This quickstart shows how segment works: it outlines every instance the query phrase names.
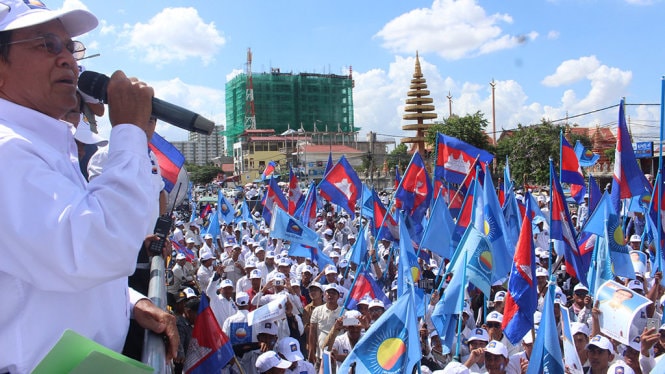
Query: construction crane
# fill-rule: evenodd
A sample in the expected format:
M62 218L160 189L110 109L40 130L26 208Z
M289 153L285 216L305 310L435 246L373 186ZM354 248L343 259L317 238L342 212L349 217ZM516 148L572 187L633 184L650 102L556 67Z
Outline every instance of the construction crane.
M248 48L247 55L246 80L247 78L246 89L246 102L245 107L244 130L252 130L256 129L256 121L253 90L252 70L251 66L252 62L252 55L251 48Z

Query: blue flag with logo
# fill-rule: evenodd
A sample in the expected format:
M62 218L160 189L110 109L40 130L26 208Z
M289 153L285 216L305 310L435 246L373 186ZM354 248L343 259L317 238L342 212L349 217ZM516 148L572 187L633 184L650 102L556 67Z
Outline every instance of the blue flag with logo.
M317 245L319 238L318 234L299 220L290 215L284 210L276 206L272 218L270 225L271 235L272 238L284 239L293 242L303 243L311 245Z
M414 309L414 303L413 288L400 298L375 321L357 343L338 369L337 373L348 373L351 365L356 362L355 373L382 373L386 374L411 373L422 356L416 313Z

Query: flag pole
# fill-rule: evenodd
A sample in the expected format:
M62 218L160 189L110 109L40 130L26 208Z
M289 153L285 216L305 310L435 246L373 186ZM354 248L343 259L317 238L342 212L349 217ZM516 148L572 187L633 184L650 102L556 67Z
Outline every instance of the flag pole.
M663 169L663 154L662 150L665 124L665 75L661 79L661 110L660 127L659 150L659 167L656 180L657 185L654 191L658 190L657 204L656 208L658 213L657 216L657 227L655 235L656 241L655 242L657 263L661 266L656 268L661 271L663 270L662 255L663 255L661 243L661 230L662 220L660 212L661 211L663 194L662 187L662 178L664 177L661 172ZM653 205L654 201L651 202Z
M459 354L461 342L461 336L463 316L464 304L464 299L465 289L467 288L466 273L467 266L463 266L462 273L463 286L460 291L459 301L460 309L458 317L457 326L457 338L455 354L455 358L459 361L460 357ZM464 258L464 264L468 263L467 262L468 251L465 251Z

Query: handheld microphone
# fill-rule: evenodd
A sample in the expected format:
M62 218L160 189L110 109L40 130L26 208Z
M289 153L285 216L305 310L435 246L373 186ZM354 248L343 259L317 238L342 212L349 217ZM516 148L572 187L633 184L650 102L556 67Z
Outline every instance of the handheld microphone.
M152 115L158 119L190 132L196 132L209 135L214 131L215 123L193 112L186 109L153 97L152 100ZM93 71L85 71L80 74L78 82L78 88L84 93L107 104L107 88L110 77Z

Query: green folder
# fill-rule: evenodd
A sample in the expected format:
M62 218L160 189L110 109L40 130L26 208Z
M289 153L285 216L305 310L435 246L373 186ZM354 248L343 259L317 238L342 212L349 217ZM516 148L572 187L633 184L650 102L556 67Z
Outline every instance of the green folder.
M105 347L71 330L66 330L56 344L34 370L33 374L82 373L109 374L116 373L131 374L142 374L153 373L154 369L147 365Z

